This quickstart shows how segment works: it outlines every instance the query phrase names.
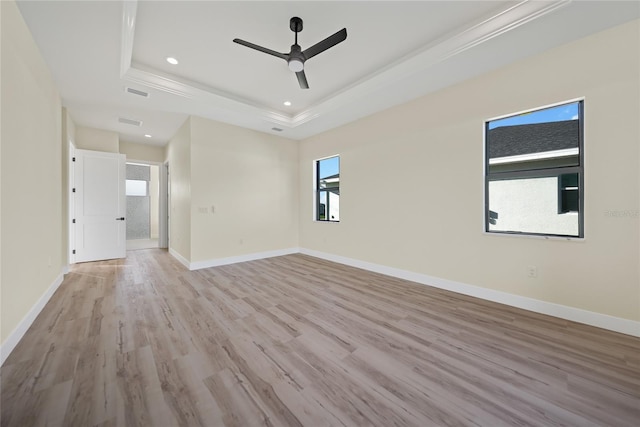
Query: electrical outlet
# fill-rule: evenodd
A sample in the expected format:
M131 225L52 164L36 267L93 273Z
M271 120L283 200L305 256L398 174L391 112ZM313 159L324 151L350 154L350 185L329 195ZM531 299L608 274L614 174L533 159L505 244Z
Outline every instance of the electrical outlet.
M537 278L538 274L538 271L536 266L528 266L527 269L527 276L530 278Z

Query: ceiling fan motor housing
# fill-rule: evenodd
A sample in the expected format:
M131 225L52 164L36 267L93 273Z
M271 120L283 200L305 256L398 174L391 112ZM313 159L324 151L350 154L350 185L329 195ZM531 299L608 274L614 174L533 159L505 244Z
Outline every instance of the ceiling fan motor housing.
M289 55L288 64L290 70L296 72L302 71L304 67L304 63L306 59L304 55L301 50L300 46L297 44L291 45L291 51Z
M302 31L303 29L303 22L301 18L297 17L292 17L290 20L290 28L293 32L297 33Z

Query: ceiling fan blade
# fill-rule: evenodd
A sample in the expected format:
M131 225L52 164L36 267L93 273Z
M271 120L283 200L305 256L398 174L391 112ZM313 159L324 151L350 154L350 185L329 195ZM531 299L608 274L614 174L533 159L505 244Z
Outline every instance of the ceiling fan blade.
M234 42L256 50L265 53L287 60L288 58L288 54L276 52L276 51L251 43L237 38L232 41Z
M347 38L347 31L345 27L343 29L330 36L318 43L303 51L304 56L307 60L332 47L343 41Z
M309 87L304 70L295 73L296 75L301 89L309 89Z

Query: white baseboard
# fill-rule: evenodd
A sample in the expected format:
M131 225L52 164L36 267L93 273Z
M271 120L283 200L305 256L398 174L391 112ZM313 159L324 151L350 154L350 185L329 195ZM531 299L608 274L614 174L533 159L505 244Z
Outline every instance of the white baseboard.
M63 281L65 270L68 272L68 265L66 269L63 267L61 274L54 280L42 296L37 301L16 327L2 344L0 348L0 366L4 363L19 342L47 303Z
M476 286L381 265L309 249L301 248L300 253L342 264L411 281L430 286L455 292L519 308L613 331L633 336L640 337L640 322L616 317L562 305L543 301Z
M200 261L190 263L188 267L190 270L194 270L225 265L268 258L299 253L301 249L297 248L290 248L254 253L236 256Z
M172 248L169 248L169 253L183 265L188 269L190 269L190 262L180 254Z
M173 249L169 249L170 254L188 269L193 270L292 254L299 253L402 279L483 299L523 309L601 328L633 336L640 337L640 322L616 317L512 294L471 285L377 264L304 248L289 248L283 249L196 262L191 263ZM57 277L24 317L0 347L0 366L4 363L19 342L63 281L64 276L69 270L69 266L65 266Z

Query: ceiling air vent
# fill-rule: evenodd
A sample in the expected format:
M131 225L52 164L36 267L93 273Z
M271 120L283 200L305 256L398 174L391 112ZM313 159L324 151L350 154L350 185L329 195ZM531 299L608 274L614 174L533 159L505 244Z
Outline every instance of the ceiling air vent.
M277 132L281 132L283 129L275 127L273 127L272 130Z
M142 121L125 118L120 117L118 120L120 123L127 124L139 127L142 125Z
M147 92L129 87L126 87L125 90L128 93L136 95L147 98L148 96L149 98L149 93Z

